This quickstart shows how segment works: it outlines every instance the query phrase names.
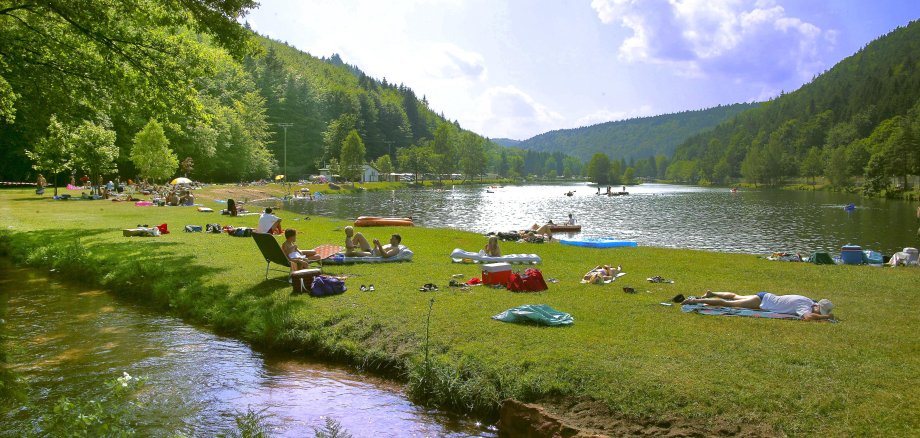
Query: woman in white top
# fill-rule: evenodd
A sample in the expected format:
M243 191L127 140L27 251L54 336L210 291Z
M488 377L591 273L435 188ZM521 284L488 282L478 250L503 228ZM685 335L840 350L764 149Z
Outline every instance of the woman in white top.
M830 300L824 299L817 302L807 297L799 295L777 295L767 292L760 292L754 295L740 295L729 292L717 292L707 291L703 297L697 298L689 298L683 301L682 304L704 304L712 306L734 307L768 311L772 312L796 315L805 320L826 320L834 318L831 312L834 306Z

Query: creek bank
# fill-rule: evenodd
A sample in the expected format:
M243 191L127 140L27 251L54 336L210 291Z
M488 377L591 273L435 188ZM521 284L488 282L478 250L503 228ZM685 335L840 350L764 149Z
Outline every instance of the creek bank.
M702 419L689 419L676 416L656 419L650 418L631 418L611 410L602 403L588 399L566 398L552 401L542 405L522 402L511 399L503 401L500 409L499 432L502 437L556 438L564 437L579 438L601 438L625 436L648 436L693 437L711 436L752 438L757 437L776 437L781 436L763 425L740 425L722 418Z

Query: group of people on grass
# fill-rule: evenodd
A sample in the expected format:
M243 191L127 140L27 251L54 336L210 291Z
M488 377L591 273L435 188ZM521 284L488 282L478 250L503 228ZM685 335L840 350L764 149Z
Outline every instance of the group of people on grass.
M398 234L392 234L388 244L382 244L377 238L369 242L360 232L356 233L352 226L346 226L344 230L345 234L345 250L344 255L348 257L375 257L390 258L399 254L402 237ZM278 234L284 233L286 240L281 247L285 254L294 261L306 263L313 260L318 260L314 250L299 250L296 245L296 230L290 229L282 231L281 223L282 219L274 214L272 208L266 208L260 217L255 231L259 233Z
M816 301L802 295L777 295L764 291L753 295L741 295L729 292L716 292L708 291L701 297L691 297L683 300L681 304L702 304L713 306L744 308L796 315L805 320L816 321L833 319L832 309L834 305L830 300L824 299ZM352 226L346 226L344 230L345 236L345 257L365 257L376 256L387 258L398 255L402 237L398 234L392 234L388 245L382 245L378 238L370 242L359 232L355 232ZM296 244L297 232L293 228L282 231L286 239L282 246L284 254L301 269L306 268L309 262L320 259L314 250L300 250ZM621 266L599 265L583 276L582 283L599 284L613 280L623 271ZM281 234L281 218L273 214L271 208L266 208L259 220L256 231L262 233ZM492 257L501 257L498 236L491 236L481 252Z

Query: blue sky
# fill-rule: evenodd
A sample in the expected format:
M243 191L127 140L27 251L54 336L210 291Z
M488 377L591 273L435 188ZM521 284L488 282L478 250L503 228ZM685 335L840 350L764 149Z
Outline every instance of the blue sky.
M607 121L706 108L722 104L762 100L794 90L875 39L920 17L920 2L912 0L536 0L449 0L331 1L261 0L261 6L245 18L256 31L320 57L335 53L372 76L407 85L429 101L430 108L484 136L525 139L550 130L590 125Z

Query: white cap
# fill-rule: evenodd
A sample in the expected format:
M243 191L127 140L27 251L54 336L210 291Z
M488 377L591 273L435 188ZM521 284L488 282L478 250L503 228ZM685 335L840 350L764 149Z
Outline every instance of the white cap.
M822 299L817 302L818 307L821 315L826 315L830 314L834 307L834 304L830 300L826 299Z

